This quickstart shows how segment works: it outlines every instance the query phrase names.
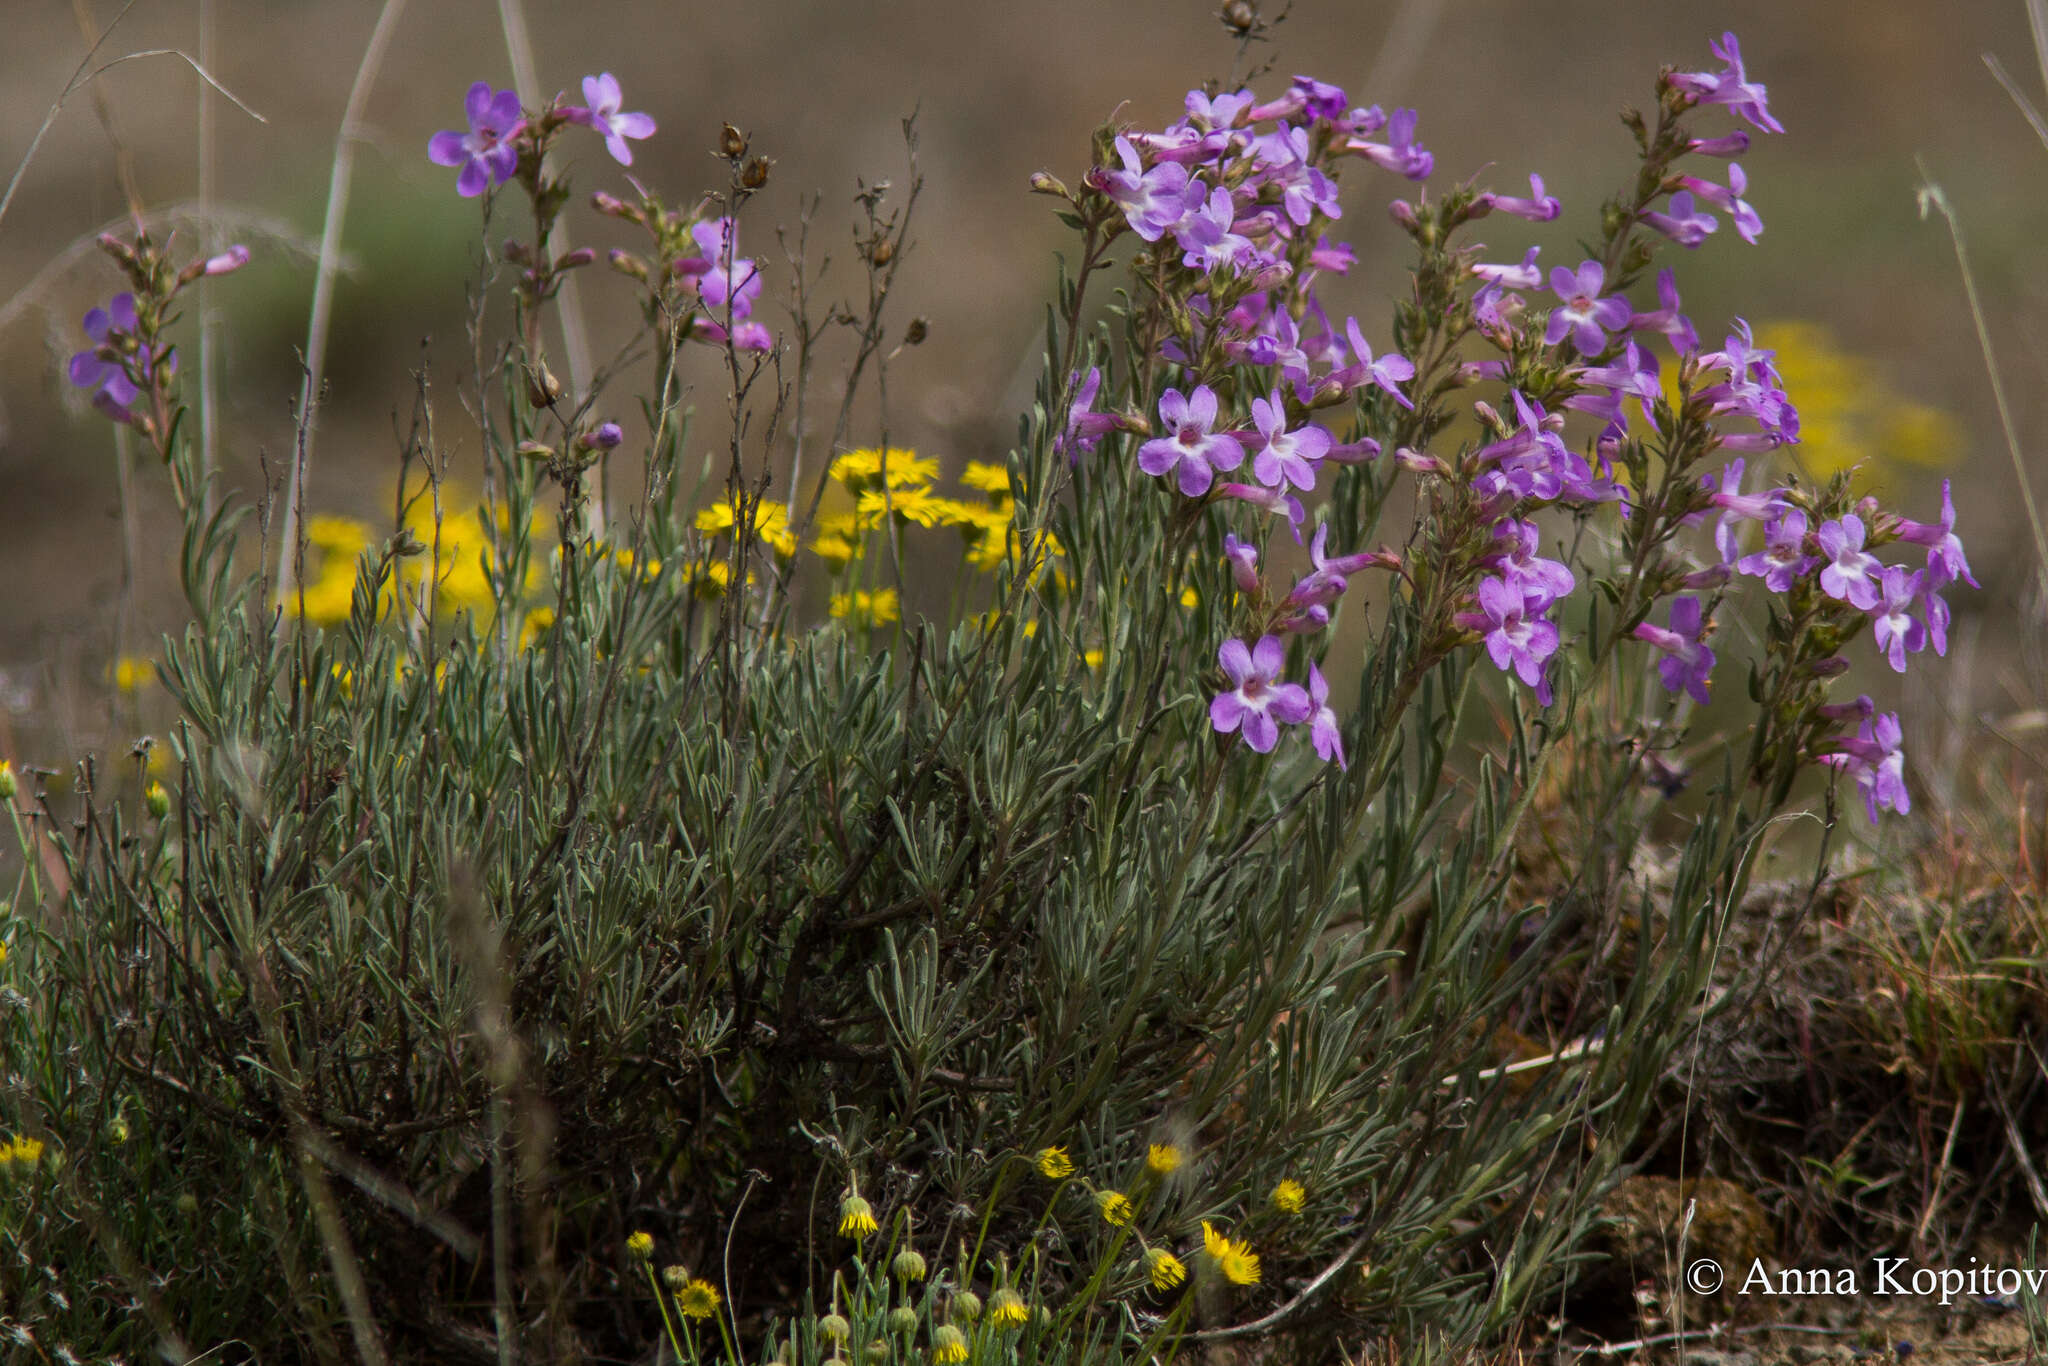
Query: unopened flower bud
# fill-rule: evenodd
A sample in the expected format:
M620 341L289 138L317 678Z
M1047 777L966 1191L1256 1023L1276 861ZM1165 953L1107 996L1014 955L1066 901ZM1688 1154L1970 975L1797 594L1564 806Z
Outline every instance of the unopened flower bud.
M208 276L224 275L245 266L250 260L250 251L244 244L234 244L222 253L206 259L203 265L203 273Z
M881 1366L892 1358L892 1349L886 1340L878 1338L870 1341L863 1349L863 1357L874 1366Z
M1242 38L1251 33L1258 23L1258 10L1252 0L1228 0L1218 13L1219 20L1231 35Z
M522 458L539 463L553 460L557 454L551 447L537 440L528 440L517 444L516 453Z
M618 447L623 442L623 429L615 422L605 422L593 431L580 437L578 443L582 450L595 452L607 452Z
M10 761L0 761L0 801L12 801L18 790L17 780Z
M635 220L639 219L639 211L612 194L602 191L595 191L591 196L591 205L596 211L616 218Z
M1049 172L1041 170L1032 174L1029 181L1029 189L1035 193L1050 195L1070 200L1073 196L1063 182Z
M103 233L97 239L97 244L100 248L124 267L131 267L135 264L136 256L134 249L126 242L110 233Z
M773 163L772 159L756 156L747 160L740 172L740 185L747 190L757 190L766 185Z
M165 789L159 783L151 782L145 792L144 797L146 807L152 818L162 821L170 810L170 799Z
M957 1321L970 1324L978 1320L982 1312L982 1300L971 1291L961 1290L954 1295L952 1301L952 1317Z
M922 1255L913 1249L906 1247L896 1255L892 1262L892 1272L897 1278L907 1282L923 1280L927 1273L927 1264Z
M929 324L926 318L921 315L912 319L906 329L903 340L905 345L914 347L920 345L929 337Z
M1682 576L1678 582L1682 589L1693 591L1717 588L1726 584L1732 575L1727 565L1717 565Z
M632 254L620 249L612 249L608 258L611 268L619 273L644 282L649 279L649 268L645 262Z
M1417 231L1420 225L1420 220L1413 206L1406 201L1397 199L1389 205L1389 212L1394 222L1406 231L1413 233Z
M1819 660L1809 666L1809 672L1818 677L1834 677L1846 672L1850 667L1850 661L1845 657L1837 655Z
M895 248L893 242L886 238L881 238L874 243L869 252L869 257L873 264L878 267L887 265L889 261L893 259Z
M728 159L735 160L746 156L749 146L749 136L729 122L722 124L719 150L721 155Z
M843 1316L835 1312L827 1314L818 1320L818 1327L820 1334L835 1343L844 1343L850 1334L851 1328L849 1321Z
M565 270L577 268L591 264L596 258L595 249L583 246L564 253L555 261L555 270Z
M915 1332L920 1322L920 1317L916 1309L906 1305L896 1307L889 1312L886 1320L889 1331L907 1336Z
M175 1207L180 1214L188 1216L195 1214L199 1207L199 1202L195 1194L188 1192L183 1192L175 1200Z
M529 403L536 408L551 408L562 396L564 391L559 381L553 375L544 361L538 361L526 369L525 376Z
M129 1126L124 1118L117 1117L109 1123L107 1130L107 1136L110 1143L116 1146L125 1144L130 1136Z
M680 1291L689 1283L690 1273L686 1267L679 1265L670 1265L663 1269L662 1278L665 1285L673 1292Z

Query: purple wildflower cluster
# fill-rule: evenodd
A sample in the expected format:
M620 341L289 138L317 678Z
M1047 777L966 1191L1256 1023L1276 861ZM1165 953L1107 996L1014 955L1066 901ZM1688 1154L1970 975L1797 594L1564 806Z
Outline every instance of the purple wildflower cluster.
M1674 120L1691 107L1721 105L1762 132L1781 132L1731 33L1712 45L1723 70L1664 74L1658 134L1637 131L1657 170L1599 258L1541 271L1534 246L1514 265L1483 261L1484 247L1441 248L1450 228L1495 214L1549 222L1562 208L1534 174L1526 197L1460 187L1437 203L1395 201L1391 217L1428 249L1446 250L1466 283L1448 316L1495 348L1499 359L1440 362L1429 376L1391 348L1376 354L1355 316L1335 327L1315 294L1318 276L1345 272L1356 256L1324 231L1339 216L1338 168L1353 157L1419 182L1433 170L1411 112L1352 107L1341 89L1301 76L1278 98L1190 91L1182 118L1162 131L1107 134L1079 195L1041 175L1036 188L1065 196L1089 220L1142 241L1132 276L1161 302L1151 348L1179 371L1159 397L1155 416L1098 411L1101 370L1070 377L1073 400L1057 445L1076 460L1115 430L1138 430L1137 467L1194 500L1238 500L1286 518L1298 544L1323 469L1378 458L1382 444L1364 431L1435 433L1415 412L1463 386L1500 381L1505 401L1471 405L1486 435L1451 458L1396 441L1391 464L1433 483L1444 522L1479 534L1409 552L1329 553L1330 522L1315 531L1308 572L1284 596L1265 593L1258 545L1229 535L1223 545L1234 582L1256 613L1248 636L1223 642L1210 722L1263 754L1275 749L1282 725L1307 725L1320 756L1346 762L1322 672L1311 662L1307 684L1286 681L1286 636L1322 630L1352 577L1370 567L1462 586L1447 611L1453 639L1476 644L1549 706L1560 631L1551 611L1579 586L1568 564L1543 555L1539 515L1613 504L1640 545L1644 593L1625 607L1627 636L1651 648L1663 686L1705 704L1717 656L1708 643L1718 591L1737 577L1754 577L1843 640L1865 621L1894 669L1928 645L1944 653L1949 612L1941 590L1969 577L1946 491L1939 523L1920 524L1790 487L1743 493L1744 456L1798 441L1800 423L1773 362L1738 319L1719 350L1704 350L1669 268L1655 274L1655 306L1639 307L1629 297L1657 236L1693 249L1727 217L1746 243L1763 231L1742 167L1730 161L1724 181L1669 170L1685 155L1733 158L1749 148L1748 131L1693 139ZM1907 809L1896 717L1873 717L1864 698L1855 735L1820 738L1809 753L1855 779L1872 812ZM1717 563L1685 570L1660 551L1673 531L1713 520ZM1893 542L1926 548L1926 567L1880 564L1872 550ZM1715 450L1735 457L1716 475L1660 480L1659 468L1684 471ZM1349 404L1351 440L1313 416ZM1581 445L1567 439L1567 413L1595 419ZM1676 364L1676 400L1666 394L1659 351ZM1840 671L1836 660L1817 660L1812 677ZM1761 547L1745 545L1747 524L1761 525Z
M179 364L173 347L159 337L165 304L183 287L203 277L223 275L239 269L251 260L248 247L238 244L172 272L165 257L169 245L155 246L143 232L133 244L103 235L99 246L124 267L137 288L115 295L105 307L94 307L85 314L81 325L91 346L72 355L67 366L70 383L90 391L92 405L111 420L152 432L162 426L169 406L165 391ZM138 410L138 404L147 398L149 411Z
M521 163L521 135L557 121L588 127L604 137L608 151L620 165L632 165L633 156L627 139L646 139L656 132L655 122L648 114L622 112L623 99L618 82L609 72L583 78L582 86L587 106L564 105L560 96L543 117L528 118L514 90L494 90L487 80L472 84L464 101L469 131L444 130L433 135L429 143L429 158L441 166L461 168L457 184L458 194L471 198L512 178Z

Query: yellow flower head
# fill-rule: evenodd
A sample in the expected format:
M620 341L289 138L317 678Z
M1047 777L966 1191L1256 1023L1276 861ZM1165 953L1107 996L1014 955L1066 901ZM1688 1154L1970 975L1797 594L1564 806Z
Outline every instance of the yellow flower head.
M655 1239L650 1232L640 1230L630 1234L626 1241L627 1250L635 1259L647 1260L653 1252Z
M33 1167L39 1164L43 1155L45 1145L41 1140L22 1135L15 1138L10 1147L10 1154L13 1161L24 1166Z
M7 944L4 941L0 941L0 966L4 966L8 956Z
M832 617L851 621L855 624L871 626L891 624L899 620L901 614L899 597L895 588L872 591L860 589L850 593L833 594L828 608Z
M850 1194L841 1204L838 1234L858 1241L878 1231L879 1226L869 1202L856 1194Z
M700 1319L711 1317L721 1302L719 1292L709 1281L698 1278L689 1281L675 1296L678 1308L686 1317Z
M122 692L134 692L154 682L156 678L154 661L146 656L124 656L116 661L113 672L115 687Z
M0 801L9 801L15 796L18 789L17 780L10 760L0 760Z
M1180 602L1183 608L1191 610L1199 606L1200 598L1196 590L1191 586L1186 586L1180 596Z
M1175 1255L1161 1248L1151 1248L1145 1254L1149 1278L1154 1288L1161 1292L1169 1291L1181 1284L1186 1278L1186 1267Z
M756 537L781 558L789 558L795 554L798 545L788 525L788 509L784 503L761 500L752 504L752 528ZM700 532L714 534L732 531L738 525L738 510L728 498L698 511L695 525Z
M1260 1279L1260 1258L1251 1251L1248 1241L1230 1239L1217 1232L1206 1219L1202 1224L1205 1254L1230 1283L1241 1285L1256 1284Z
M879 485L883 471L884 455L880 449L864 448L848 452L836 458L830 468L830 476L855 492L871 481ZM913 451L890 449L886 453L887 483L892 489L929 483L938 474L938 461L934 458L917 456Z
M1022 1296L1013 1288L1003 1287L993 1292L988 1302L988 1312L991 1323L996 1327L1003 1328L1020 1326L1027 1322L1030 1316L1028 1307Z
M1304 1207L1306 1192L1302 1184L1290 1178L1281 1180L1270 1193L1269 1202L1275 1210L1290 1216L1300 1214Z
M1107 1224L1119 1227L1126 1225L1130 1222L1134 1210L1127 1196L1113 1190L1102 1190L1095 1194L1095 1203L1100 1215Z
M957 1327L947 1323L935 1329L932 1335L931 1352L933 1361L944 1366L955 1366L968 1360L969 1348L966 1335Z
M1008 498L1012 490L1007 466L990 462L968 461L959 481L963 486L983 492Z
M1148 1147L1146 1163L1147 1169L1156 1176L1164 1177L1172 1174L1182 1165L1183 1154L1177 1146L1170 1144L1153 1144Z
M1064 1147L1055 1146L1042 1149L1037 1153L1035 1161L1038 1171L1047 1178L1057 1180L1072 1175L1075 1166Z
M958 510L967 505L932 494L927 487L893 488L886 498L881 490L867 490L859 495L856 510L858 515L878 521L889 515L928 528L959 520Z

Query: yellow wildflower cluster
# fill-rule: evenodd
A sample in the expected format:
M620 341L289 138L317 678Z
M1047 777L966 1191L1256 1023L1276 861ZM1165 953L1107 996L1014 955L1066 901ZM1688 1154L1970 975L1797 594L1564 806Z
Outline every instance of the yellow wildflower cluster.
M894 450L860 449L841 455L831 464L830 475L852 499L851 510L834 510L819 515L810 548L835 575L864 555L869 535L891 522L931 529L952 526L962 533L970 566L989 572L1003 562L1013 510L1007 468L986 462L969 462L959 483L986 496L981 500L946 497L931 487L938 474L939 461L905 450Z
M752 502L750 524L753 535L779 558L788 559L796 553L797 543L789 525L787 504L762 499ZM739 524L739 507L728 497L698 511L695 523L698 530L708 535L731 533Z
M829 606L830 616L860 625L871 626L891 624L901 619L899 595L895 589L883 589L874 591L860 590L832 595Z
M1933 467L1953 461L1962 449L1961 434L1953 417L1940 409L1900 397L1872 364L1841 349L1827 329L1807 322L1766 324L1755 331L1756 346L1776 352L1776 364L1785 389L1800 413L1800 443L1790 452L1819 480L1862 463L1881 471L1889 466Z
M1213 1265L1233 1284L1250 1285L1259 1282L1261 1274L1260 1258L1251 1251L1248 1241L1230 1239L1216 1230L1209 1221L1203 1220L1202 1227L1205 1253Z
M489 614L496 602L487 566L493 552L486 512L479 506L452 512L464 501L445 488L442 495L444 513L436 527L431 499L409 499L405 530L423 550L400 559L396 577L414 594L434 572L438 611ZM305 619L319 626L334 626L349 619L361 555L383 539L365 522L332 514L309 517L305 527L309 555L304 585L280 594L279 604L288 614L297 615L303 606ZM524 591L537 589L542 570L538 559L530 564ZM545 517L535 512L528 533L537 538L545 532ZM380 613L390 608L391 587L388 582L377 606ZM501 510L496 519L500 534L510 529L509 517Z
M45 1150L44 1142L24 1135L16 1135L10 1142L0 1145L0 1177L39 1166Z

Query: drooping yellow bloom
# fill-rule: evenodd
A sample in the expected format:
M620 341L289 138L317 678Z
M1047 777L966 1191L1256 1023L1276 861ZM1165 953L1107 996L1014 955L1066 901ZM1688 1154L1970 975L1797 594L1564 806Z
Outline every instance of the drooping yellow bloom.
M1269 1202L1275 1210L1287 1215L1298 1215L1304 1209L1306 1192L1302 1184L1289 1178L1280 1181L1270 1193Z
M969 461L960 477L959 481L963 486L1007 499L1011 494L1010 476L1006 466L990 462Z
M879 520L890 515L923 527L930 528L958 521L959 510L970 506L957 500L943 498L921 487L893 488L886 496L878 489L864 491L859 495L856 510L859 515Z
M855 624L870 626L892 624L900 619L900 605L898 593L894 588L873 591L863 590L833 595L828 608L832 617L847 620Z
M1208 1220L1202 1222L1205 1253L1231 1284L1250 1285L1259 1282L1261 1271L1259 1257L1252 1252L1247 1241L1230 1239L1215 1230Z
M882 449L863 448L845 453L834 460L830 468L830 476L855 492L871 482L879 484L884 464ZM893 488L927 484L937 476L939 463L936 458L917 456L914 451L889 449L886 460L888 485Z
M1183 1154L1177 1146L1170 1144L1151 1144L1148 1148L1146 1163L1148 1170L1155 1175L1162 1177L1170 1175L1179 1168L1183 1160Z
M1074 1165L1065 1148L1060 1146L1042 1148L1036 1155L1035 1161L1038 1171L1048 1179L1061 1179L1071 1175L1074 1170Z
M787 559L796 553L797 543L788 523L788 510L785 504L768 500L761 500L752 504L752 528L756 537L779 557ZM701 510L697 513L695 525L700 532L711 534L730 532L738 525L738 511L729 499L723 499Z
M644 1260L650 1257L654 1248L654 1238L650 1232L640 1230L630 1234L625 1242L627 1250L635 1259Z
M1186 1277L1186 1266L1170 1252L1160 1248L1147 1249L1146 1258L1148 1274L1155 1289L1162 1292L1169 1291L1182 1283Z
M991 1324L998 1328L1018 1327L1027 1322L1030 1316L1028 1307L1022 1296L1014 1289L1006 1286L994 1290L988 1302L988 1312Z
M1095 1193L1095 1202L1099 1213L1105 1222L1113 1226L1120 1227L1128 1224L1132 1218L1133 1208L1128 1198L1121 1193L1113 1190L1102 1190Z
M675 1294L678 1309L687 1317L698 1319L708 1318L715 1312L721 1302L720 1292L709 1282L700 1278L691 1280Z
M869 1202L857 1194L851 1194L842 1201L838 1234L859 1241L877 1232L879 1226Z
M968 1360L969 1348L966 1335L957 1327L947 1323L935 1329L932 1334L931 1353L933 1361L944 1366L955 1366Z

